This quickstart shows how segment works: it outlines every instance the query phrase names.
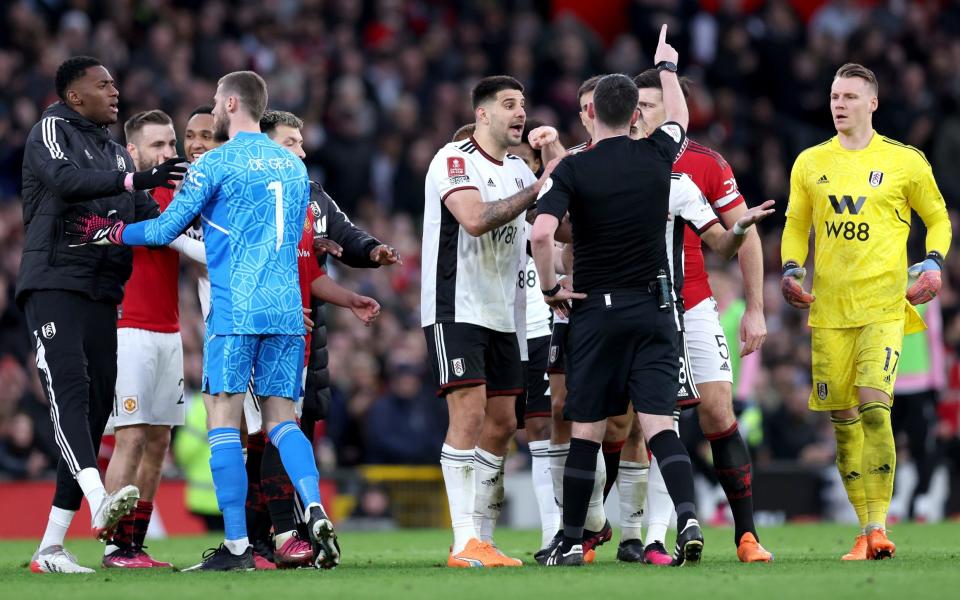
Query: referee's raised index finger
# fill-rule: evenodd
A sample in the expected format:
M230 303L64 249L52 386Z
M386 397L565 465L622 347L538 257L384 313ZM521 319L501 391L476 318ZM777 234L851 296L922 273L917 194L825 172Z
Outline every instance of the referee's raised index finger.
M666 43L667 28L667 24L663 24L660 31L659 42L660 46Z

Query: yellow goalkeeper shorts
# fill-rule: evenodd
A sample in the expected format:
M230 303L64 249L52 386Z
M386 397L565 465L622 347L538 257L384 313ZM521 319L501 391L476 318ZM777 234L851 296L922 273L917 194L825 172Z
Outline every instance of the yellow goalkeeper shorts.
M858 328L812 328L812 366L813 384L808 405L811 410L818 411L845 410L859 405L857 388L866 387L880 390L886 393L892 400L897 368L901 354L904 331L904 320L868 324Z

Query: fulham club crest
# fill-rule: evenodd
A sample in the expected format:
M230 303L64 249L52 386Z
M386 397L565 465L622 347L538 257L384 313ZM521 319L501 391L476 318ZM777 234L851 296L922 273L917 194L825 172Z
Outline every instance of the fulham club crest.
M549 352L549 360L551 363L555 363L557 359L559 349L559 345L551 345Z
M451 361L454 374L458 377L464 376L465 371L464 362L463 358L456 358Z
M884 173L879 171L871 171L869 178L869 184L873 187L877 187L881 184L883 179Z
M817 395L820 400L824 400L827 398L828 392L827 384L822 382L817 382Z

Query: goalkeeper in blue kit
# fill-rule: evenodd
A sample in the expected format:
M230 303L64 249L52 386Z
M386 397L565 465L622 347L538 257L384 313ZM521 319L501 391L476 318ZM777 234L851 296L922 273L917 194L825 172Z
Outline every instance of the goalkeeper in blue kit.
M180 192L159 218L132 224L84 212L67 219L67 232L81 244L167 245L199 215L202 224L212 291L211 311L207 320L203 369L203 391L214 397L207 407L212 471L218 503L224 517L226 542L206 553L203 560L191 570L253 570L254 564L245 521L247 477L243 460L239 427L243 412L243 399L252 372L254 393L262 399L263 424L304 504L316 568L332 568L339 564L340 553L334 529L321 504L318 473L311 445L296 424L293 399L299 398L305 334L297 267L297 247L310 193L308 176L303 162L260 132L259 122L267 103L266 85L258 74L246 70L225 75L218 83L213 114L215 131L231 140L205 154L192 165Z

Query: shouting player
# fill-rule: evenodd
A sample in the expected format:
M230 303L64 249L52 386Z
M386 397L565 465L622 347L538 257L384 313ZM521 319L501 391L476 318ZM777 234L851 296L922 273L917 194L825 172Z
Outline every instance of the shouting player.
M837 442L837 466L849 499L858 516L861 530L851 551L842 559L857 560L893 558L896 547L886 534L886 517L892 495L897 454L890 416L892 396L904 334L922 330L925 325L913 305L931 301L940 289L942 264L951 242L952 230L945 204L923 152L874 132L871 119L879 104L877 79L872 71L858 64L845 64L837 70L830 91L830 108L837 136L802 152L793 165L786 225L782 236L783 294L789 304L810 311L813 385L808 405L814 411L830 411ZM911 211L916 211L926 225L926 259L907 270L906 242L910 231ZM812 294L802 290L811 225L814 230L814 277ZM916 278L908 290L908 279Z
M245 71L228 74L218 82L214 108L215 132L226 133L230 142L205 154L192 166L186 182L168 209L156 219L129 225L115 219L90 214L69 220L66 227L83 243L142 245L167 244L199 214L202 220L213 294L204 359L203 390L218 397L207 407L212 469L217 496L225 520L225 543L210 551L193 570L253 570L253 554L247 536L244 506L247 484L240 441L243 396L253 371L255 392L262 398L263 423L305 505L316 567L332 568L339 564L340 554L333 527L320 502L319 477L311 445L296 424L293 400L299 396L304 325L297 271L297 247L309 197L309 182L304 164L260 132L259 123L267 103L266 83L256 73Z
M516 310L517 319L525 320L525 328L517 327L525 382L525 392L517 397L516 407L517 429L525 429L531 456L531 476L541 522L541 548L545 548L560 527L560 513L554 497L548 450L550 444L551 420L550 389L546 371L551 334L551 310L542 300L537 273L529 253L528 241L523 243L527 248L527 257L518 275L518 288L526 296L523 316ZM552 138L557 138L554 128L527 121L524 126L522 143L511 148L513 154L522 158L534 174L541 172L544 167L537 142L531 140L531 135L536 136L538 131L551 130ZM453 138L454 142L468 139L475 132L475 124L471 123L458 129ZM525 227L528 239L530 227L528 222ZM522 356L525 342L526 357Z
M684 282L682 290L685 334L694 382L700 397L697 407L700 426L711 446L714 469L728 500L736 523L734 541L739 559L744 562L769 562L773 556L760 545L753 517L751 464L748 450L739 432L733 408L732 378L729 349L721 326L716 302L713 298L704 264L700 237L689 227L684 230ZM674 171L688 175L702 192L725 226L732 227L747 211L747 206L738 190L733 171L721 155L689 138L675 161ZM739 255L747 307L740 325L740 355L745 356L757 350L766 337L762 296L763 273L760 240L755 231L748 231ZM671 506L655 462L651 472L648 542L645 560L655 562L664 557L663 542L671 514ZM662 86L656 69L649 69L634 78L640 93L641 126L652 132L665 120ZM688 93L686 82L682 81L685 99Z
M476 119L475 133L468 140L448 144L433 158L426 177L421 304L421 317L439 394L447 398L450 425L440 456L455 537L447 563L451 567L520 566L522 561L504 556L492 543L493 527L503 493L502 465L508 444L516 429L515 398L524 390L515 309L518 272L524 259L524 212L531 207L552 166L538 181L523 160L506 152L521 142L525 118L523 86L510 76L485 77L474 88L472 96ZM479 515L480 532L474 522L475 510Z

